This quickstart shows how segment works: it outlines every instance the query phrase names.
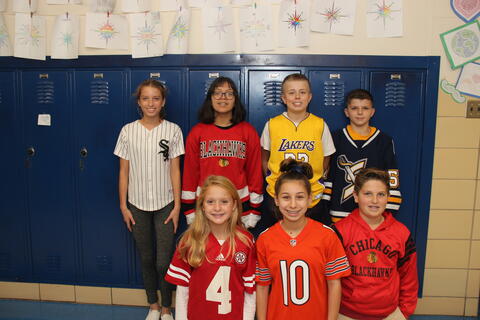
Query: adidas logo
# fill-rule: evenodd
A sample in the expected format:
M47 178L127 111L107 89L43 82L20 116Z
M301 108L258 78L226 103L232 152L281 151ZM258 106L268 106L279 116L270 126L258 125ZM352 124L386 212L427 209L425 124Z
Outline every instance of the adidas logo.
M216 258L216 261L225 261L225 258L221 252Z

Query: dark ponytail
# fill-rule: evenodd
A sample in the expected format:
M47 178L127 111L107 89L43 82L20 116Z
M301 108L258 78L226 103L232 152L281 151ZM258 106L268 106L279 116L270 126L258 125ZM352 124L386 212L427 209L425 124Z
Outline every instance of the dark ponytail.
M280 164L280 169L281 175L277 180L275 184L275 194L278 195L281 187L286 181L302 181L304 185L308 195L311 195L311 184L309 180L313 177L313 169L309 163L289 158L284 160Z

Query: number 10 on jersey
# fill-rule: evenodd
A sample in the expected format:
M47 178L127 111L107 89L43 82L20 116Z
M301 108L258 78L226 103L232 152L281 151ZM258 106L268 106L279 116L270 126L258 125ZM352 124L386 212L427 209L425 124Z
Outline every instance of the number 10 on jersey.
M295 260L289 266L287 261L283 260L280 260L280 268L282 281L283 293L283 302L285 306L288 306L290 302L296 305L302 305L306 303L309 299L310 291L309 285L310 281L309 268L308 264L302 260ZM302 285L302 292L300 296L298 296L297 289L297 285ZM301 275L301 279L297 279L297 268Z

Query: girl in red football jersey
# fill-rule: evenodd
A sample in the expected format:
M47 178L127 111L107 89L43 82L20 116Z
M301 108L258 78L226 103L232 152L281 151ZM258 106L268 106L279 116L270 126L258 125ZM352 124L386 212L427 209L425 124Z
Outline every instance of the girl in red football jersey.
M205 181L201 189L196 205L196 217L180 240L166 276L166 280L177 285L176 298L176 320L202 320L207 318L211 320L253 320L255 311L255 270L256 258L253 243L253 237L244 228L241 223L240 218L242 211L241 201L235 187L230 180L222 176L209 176Z

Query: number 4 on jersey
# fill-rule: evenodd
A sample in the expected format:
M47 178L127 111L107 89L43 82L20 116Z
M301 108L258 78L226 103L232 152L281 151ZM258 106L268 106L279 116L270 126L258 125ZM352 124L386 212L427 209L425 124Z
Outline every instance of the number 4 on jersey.
M232 311L231 300L231 292L229 288L230 273L231 267L227 266L220 266L214 277L208 287L206 291L206 300L220 303L218 307L218 314L227 314Z

